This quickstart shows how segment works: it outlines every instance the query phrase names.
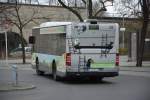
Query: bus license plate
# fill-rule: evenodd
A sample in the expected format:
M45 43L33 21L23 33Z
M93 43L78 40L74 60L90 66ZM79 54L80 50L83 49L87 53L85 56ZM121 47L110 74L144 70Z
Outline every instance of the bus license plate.
M99 71L99 69L89 69L89 71Z

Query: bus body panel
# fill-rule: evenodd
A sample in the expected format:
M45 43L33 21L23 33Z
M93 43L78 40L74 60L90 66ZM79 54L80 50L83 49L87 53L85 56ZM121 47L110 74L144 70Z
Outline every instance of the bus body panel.
M36 37L36 42L33 49L34 49L34 53L32 55L32 64L34 69L35 67L35 61L38 57L40 66L39 67L40 70L45 72L52 73L52 64L53 60L55 60L57 68L57 72L58 76L66 77L67 76L87 76L85 75L89 76L110 77L117 76L118 74L119 69L116 65L116 54L118 54L119 44L119 28L118 24L114 23L100 23L92 25L89 23L73 23L73 22L68 24L62 25L63 24L56 26L42 27L33 29L33 31L32 35ZM66 56L69 52L70 53L71 59L71 64L70 66L66 65ZM77 41L78 45L77 48L74 48L75 51L71 52L69 43L70 39L72 43L72 47L75 47ZM47 28L45 32L44 28ZM90 59L90 65L89 63L88 65L89 61ZM52 33L48 32L47 31L52 31L50 32ZM39 33L42 32L44 33Z

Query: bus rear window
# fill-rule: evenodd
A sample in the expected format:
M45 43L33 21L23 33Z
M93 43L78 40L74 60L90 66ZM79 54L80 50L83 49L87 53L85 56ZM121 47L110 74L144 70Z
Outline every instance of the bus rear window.
M89 25L89 30L99 30L99 25Z

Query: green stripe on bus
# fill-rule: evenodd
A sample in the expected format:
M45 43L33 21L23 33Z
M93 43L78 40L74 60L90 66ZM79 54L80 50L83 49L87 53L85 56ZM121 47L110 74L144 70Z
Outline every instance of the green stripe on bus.
M113 63L93 63L92 65L91 63L91 68L111 68L115 67L115 64Z

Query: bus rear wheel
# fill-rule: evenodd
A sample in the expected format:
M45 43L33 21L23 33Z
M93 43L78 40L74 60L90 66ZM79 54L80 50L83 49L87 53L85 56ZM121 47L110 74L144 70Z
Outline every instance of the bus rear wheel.
M57 74L57 67L55 61L53 61L52 66L52 76L55 81L59 81L60 79L58 75Z
M44 72L39 70L39 62L37 57L36 62L36 74L39 75L43 75L44 73Z

